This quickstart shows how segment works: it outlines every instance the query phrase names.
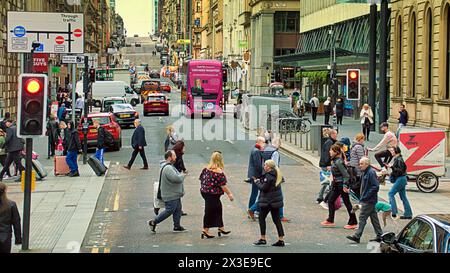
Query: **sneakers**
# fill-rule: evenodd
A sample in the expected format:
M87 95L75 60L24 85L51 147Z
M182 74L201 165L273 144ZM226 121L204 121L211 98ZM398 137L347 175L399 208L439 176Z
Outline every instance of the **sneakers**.
M250 209L248 209L247 212L249 219L255 220L255 213Z
M328 221L324 221L320 223L323 227L334 227L336 226L335 223L332 223Z
M280 240L275 243L271 245L273 246L276 247L284 247L285 246L285 242Z
M149 222L148 220L148 224L151 228L151 231L154 232L156 232L156 227L157 225L154 220L150 220Z
M323 209L328 210L329 210L328 204L323 201L319 204Z
M396 215L392 215L391 218L395 221L400 219L400 217Z
M257 241L252 244L256 246L266 245L268 243L266 242L268 241L264 240L261 239Z
M173 232L178 233L183 232L187 232L187 231L184 227L180 226L178 227L174 227Z
M344 229L350 230L353 230L358 228L358 225L346 225L345 224Z
M353 235L351 236L347 236L346 238L354 242L359 244L360 242L360 238L357 237Z

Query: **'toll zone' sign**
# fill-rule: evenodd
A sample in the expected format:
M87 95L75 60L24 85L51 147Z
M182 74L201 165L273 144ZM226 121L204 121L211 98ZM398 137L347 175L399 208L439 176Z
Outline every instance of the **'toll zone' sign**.
M55 13L33 12L17 12L9 11L7 19L8 52L13 53L31 53L33 43L40 43L41 45L35 52L61 54L67 53L84 54L84 18L82 13Z
M48 71L48 61L49 55L44 53L36 53L34 54L33 55L33 72L36 73L47 73Z

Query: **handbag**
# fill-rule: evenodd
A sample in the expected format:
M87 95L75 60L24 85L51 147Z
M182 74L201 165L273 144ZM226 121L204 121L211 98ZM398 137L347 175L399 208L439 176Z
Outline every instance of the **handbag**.
M342 206L342 202L340 194L339 196L335 201L334 206L335 204L335 210L339 210Z

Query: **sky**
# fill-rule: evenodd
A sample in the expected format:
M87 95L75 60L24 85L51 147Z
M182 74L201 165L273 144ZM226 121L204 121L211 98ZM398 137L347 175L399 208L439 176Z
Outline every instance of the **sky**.
M144 36L148 36L148 32L152 32L153 20L152 22L153 8L153 0L116 0L116 12L124 19L125 27L127 31L127 36L132 37L137 33L140 37Z

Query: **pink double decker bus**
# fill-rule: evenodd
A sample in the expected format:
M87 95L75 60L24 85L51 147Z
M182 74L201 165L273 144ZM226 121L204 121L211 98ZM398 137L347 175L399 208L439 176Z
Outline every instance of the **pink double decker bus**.
M223 91L222 70L222 64L220 61L212 60L193 60L188 62L187 81L186 108L185 115L194 119L194 116L211 117L213 118L222 116L223 112L222 107Z

